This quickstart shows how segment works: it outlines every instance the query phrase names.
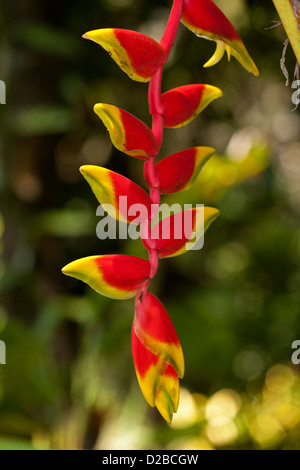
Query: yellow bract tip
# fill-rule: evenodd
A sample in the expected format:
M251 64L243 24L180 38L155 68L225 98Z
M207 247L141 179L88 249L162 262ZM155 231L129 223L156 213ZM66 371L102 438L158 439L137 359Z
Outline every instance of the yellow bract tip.
M226 47L224 42L220 40L217 40L216 43L217 43L215 52L213 55L204 65L205 68L210 67L217 64L222 58L225 52Z

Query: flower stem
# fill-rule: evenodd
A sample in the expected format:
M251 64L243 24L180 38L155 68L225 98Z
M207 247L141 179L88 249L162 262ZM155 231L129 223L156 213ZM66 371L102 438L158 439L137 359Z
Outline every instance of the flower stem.
M148 94L149 110L152 117L152 132L158 144L158 154L163 140L164 122L164 107L161 95L162 74L164 65L162 65L157 71L150 81ZM173 5L164 34L160 43L165 52L165 64L167 61L175 40L180 22L182 10L183 0L173 0ZM144 174L150 190L150 196L152 203L159 207L160 203L160 196L158 176L155 169L155 155L146 160L144 166ZM158 266L158 254L149 238L149 260L151 267L150 280L155 276ZM151 237L151 221L156 215L154 210L149 216L148 227L148 237Z
M166 29L164 34L160 43L164 49L166 54L166 60L167 60L176 37L181 18L182 14L183 0L174 0L172 8Z

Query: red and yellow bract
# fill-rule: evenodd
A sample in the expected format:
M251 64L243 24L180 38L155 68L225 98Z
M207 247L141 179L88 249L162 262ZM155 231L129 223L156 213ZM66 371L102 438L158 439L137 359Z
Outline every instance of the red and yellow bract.
M178 372L179 377L183 377L184 373L184 360L182 350L175 329L169 316L163 305L153 294L148 292L137 300L135 309L134 328L136 334L144 346L154 354L160 357L166 362L170 364Z
M104 255L100 256L91 256L74 261L63 268L63 273L87 283L91 287L99 293L107 297L115 299L128 299L133 297L145 287L150 275L150 265L148 261L137 257L126 255Z
M173 413L176 413L179 403L179 385L178 374L172 366L154 354L143 345L135 333L133 324L131 338L132 352L137 378L144 397L150 406L156 406L158 410L166 421L170 424L172 421Z
M88 32L83 35L84 38L89 39L97 43L110 53L111 56L119 66L128 76L134 80L142 82L148 82L160 67L164 64L165 58L165 53L161 45L151 38L141 33L129 30L107 28Z
M220 61L226 50L229 60L231 54L244 66L246 70L257 76L259 73L257 68L238 34L223 12L210 0L183 0L183 6L182 23L198 36L213 40L217 42L217 47L214 56L204 65L207 67L214 65Z
M205 232L209 227L213 221L219 216L219 210L209 207L198 207L200 208L189 209L172 215L162 220L152 228L151 237L154 242L155 248L160 259L182 255L188 251L193 249L196 243L201 240ZM147 246L149 241L143 239L143 243Z
M171 128L183 127L189 123L194 119L214 100L222 96L222 92L219 88L209 85L187 85L176 88L167 92L162 95L162 99L164 108L164 127Z
M142 206L147 214L151 214L151 200L147 193L139 186L124 176L105 168L92 165L86 165L80 168L82 174L90 185L98 201L108 213L108 214L122 222L133 223L137 216L128 214L128 209L135 204L138 204ZM122 197L126 202L123 208L120 204ZM141 214L140 219L141 223L143 214ZM113 206L114 211L110 210Z
M149 157L157 154L158 150L158 146L155 138L149 127L140 120L128 112L113 105L107 104L97 104L93 107L95 112L107 128L112 142L115 147L126 154L141 159L149 159Z
M184 190L189 189L195 181L200 172L208 160L215 154L215 150L210 147L195 147L171 155L163 159L157 164L155 168L158 178L158 187L161 194L169 194L178 192Z

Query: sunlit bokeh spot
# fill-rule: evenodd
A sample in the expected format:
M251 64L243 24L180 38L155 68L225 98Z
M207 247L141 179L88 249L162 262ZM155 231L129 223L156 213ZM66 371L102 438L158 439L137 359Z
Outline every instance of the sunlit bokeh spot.
M188 390L181 386L180 395L180 401L178 410L176 414L174 415L172 424L171 426L176 429L181 429L193 425L198 419L198 409L195 401L192 394Z

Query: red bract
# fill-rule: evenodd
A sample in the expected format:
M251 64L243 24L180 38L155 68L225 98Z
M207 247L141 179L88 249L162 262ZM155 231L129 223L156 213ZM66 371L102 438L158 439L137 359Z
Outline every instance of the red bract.
M208 147L194 147L169 156L160 161L155 168L158 179L158 188L162 194L168 194L178 192L184 190L189 189L195 181L197 177L207 161L215 154L215 149Z
M107 128L112 142L115 147L126 154L141 159L146 159L157 154L158 150L157 142L149 127L140 120L131 114L115 106L107 104L96 104L94 108L95 112Z
M202 237L211 224L219 215L219 211L216 209L208 207L199 207L174 214L161 220L161 221L154 226L151 232L151 238L160 259L181 255L194 248L197 242L203 243ZM146 238L143 242L146 247L150 244Z
M165 56L164 48L151 38L143 34L131 30L115 29L101 29L88 32L82 36L97 43L110 53L111 56L124 72L128 74L133 79L142 82L148 82L160 67L164 64Z
M138 293L146 284L149 279L150 273L150 263L140 258L126 255L104 255L102 256L91 256L74 261L63 268L63 273L85 282L96 291L104 296L116 299L127 299L132 297Z
M122 221L139 225L142 241L148 252L149 261L136 257L124 255L108 255L87 257L68 264L63 270L64 274L85 282L102 295L117 299L127 299L136 295L136 305L131 337L133 359L138 381L143 394L150 406L155 407L169 424L179 405L179 379L184 373L184 361L181 347L170 317L162 304L148 289L150 281L156 274L159 258L178 256L203 244L203 234L220 213L217 209L199 206L172 214L172 207L161 221L158 216L161 194L174 193L187 189L195 182L200 171L215 151L209 147L196 147L177 152L163 159L156 166L155 158L158 154L163 140L164 128L182 127L191 121L215 99L223 96L220 89L210 85L195 84L178 87L161 94L163 67L169 56L181 21L196 34L217 41L216 53L206 66L212 65L220 60L225 51L235 56L245 68L256 75L258 71L236 31L227 19L211 0L173 0L172 10L160 44L147 36L130 30L112 29L102 29L88 32L83 36L96 42L109 52L121 69L134 79L143 82L149 81L149 110L152 117L152 129L129 112L110 104L96 104L94 110L107 128L113 145L123 153L144 160L144 175L151 195L127 178L112 171L97 166L87 165L81 167L81 172L90 185L96 197L111 216ZM130 210L136 205L144 210L143 215L136 220L137 213L131 214ZM121 205L124 198L127 205Z
M179 403L179 384L178 375L175 369L161 358L153 353L145 347L136 334L133 324L131 337L132 353L136 373L139 384L144 397L150 406L156 406L158 410L166 421L171 424L173 415L177 411Z
M171 128L182 127L190 122L214 100L222 96L222 91L215 87L208 85L186 85L174 89L167 92L162 95L162 99L164 108L164 127Z
M152 293L147 293L136 302L134 325L135 333L143 344L154 354L160 357L166 362L173 366L176 370L179 376L183 378L184 372L184 362L182 350L175 329L167 312L159 300Z
M227 18L217 6L210 0L183 0L182 21L184 25L198 36L217 41L217 48L213 57L205 65L206 67L216 64L223 56L226 50L229 59L231 54L250 72L256 75L260 74L237 32Z
M87 165L80 168L82 174L88 182L98 201L108 213L110 215L120 221L130 223L134 222L137 216L129 213L128 209L132 208L133 204L138 204L145 209L145 213L150 214L151 212L151 199L143 189L127 178L119 174L104 168L91 165ZM142 222L142 218L143 214L139 214Z

